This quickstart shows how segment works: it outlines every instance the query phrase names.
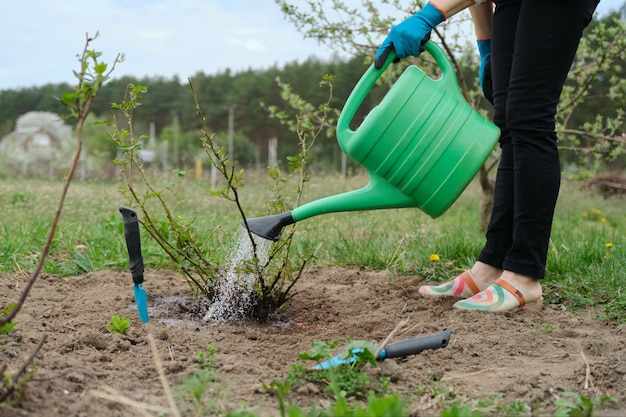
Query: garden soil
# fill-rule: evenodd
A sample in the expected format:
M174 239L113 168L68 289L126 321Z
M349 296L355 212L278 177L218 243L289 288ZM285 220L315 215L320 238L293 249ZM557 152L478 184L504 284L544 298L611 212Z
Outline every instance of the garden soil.
M169 270L148 270L144 287L148 292L151 320L147 325L140 323L134 302L131 274L123 271L98 271L75 277L40 276L17 319L18 325L9 335L0 335L0 361L15 373L45 334L48 338L35 358L36 372L26 387L23 400L16 407L0 406L0 416L126 417L158 414L169 406L158 370L162 368L168 385L173 387L199 368L198 355L209 345L218 349L213 358L218 377L207 392L215 396L215 405L223 410L237 410L243 405L256 408L252 411L261 416L279 416L277 397L265 389L274 380L284 381L293 363L305 365L297 356L310 350L312 341L363 340L381 343L402 320L407 323L392 341L437 333L447 327L453 332L448 347L405 358L384 360L375 368L368 365L362 370L374 378L387 376L395 393L409 396L412 416L440 415L443 398L464 401L495 396L505 404L520 400L532 406L532 415L554 415L556 399L569 390L591 399L606 394L619 401L602 407L599 416L626 416L626 325L616 326L601 320L601 309L571 312L556 305L544 305L542 312L521 311L503 314L455 311L452 307L454 300L424 298L417 293L423 279L416 276L396 276L393 280L388 272L334 267L308 271L294 288L291 303L265 323L250 322L231 324L203 320L184 278ZM310 384L293 389L285 401L307 410L314 405L319 408L331 405L332 397L318 386ZM0 274L0 306L16 301L27 282L27 275ZM113 334L106 328L112 315L124 315L132 320L128 335ZM153 355L150 340L155 341L157 360ZM492 405L491 414L499 414Z

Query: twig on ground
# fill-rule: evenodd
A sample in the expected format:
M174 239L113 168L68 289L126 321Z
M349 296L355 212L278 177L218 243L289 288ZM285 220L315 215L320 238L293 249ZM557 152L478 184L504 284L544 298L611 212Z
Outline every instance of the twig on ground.
M502 371L507 369L505 367L501 367L499 368L486 368L475 372L453 375L448 376L441 378L441 381L445 381L463 377L474 376L487 372L496 371Z
M376 351L375 356L376 358L380 355L382 351L389 342L406 324L406 320L401 320L395 327L382 343L381 343Z
M583 351L583 350L580 351L581 355L586 366L585 378L584 387L585 390L589 389L589 384L593 388L594 386L591 375L591 369L589 364Z
M171 413L171 410L168 408L157 406L133 400L125 396L115 389L109 386L104 386L103 388L104 392L93 390L89 392L96 397L115 402L132 407L142 415L145 417L153 417L148 411L164 414L165 413Z
M168 382L166 378L162 363L158 355L158 351L155 340L152 333L148 332L147 336L153 356L154 361L167 399L170 406L171 410L175 417L181 417L177 407L175 402Z

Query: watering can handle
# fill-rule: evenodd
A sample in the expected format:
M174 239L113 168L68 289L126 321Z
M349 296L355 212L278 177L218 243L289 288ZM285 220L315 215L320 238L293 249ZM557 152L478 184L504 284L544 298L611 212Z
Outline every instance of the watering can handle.
M350 129L350 124L360 106L368 94L382 74L396 58L396 54L393 49L389 54L381 69L376 69L373 64L368 68L357 84L348 98L340 115L337 125L337 137L340 142L340 147L345 148L341 138L348 139L357 132ZM435 82L441 82L443 87L449 89L455 93L459 91L458 83L454 68L442 49L432 41L429 41L424 44L424 49L431 54L442 71L442 77Z

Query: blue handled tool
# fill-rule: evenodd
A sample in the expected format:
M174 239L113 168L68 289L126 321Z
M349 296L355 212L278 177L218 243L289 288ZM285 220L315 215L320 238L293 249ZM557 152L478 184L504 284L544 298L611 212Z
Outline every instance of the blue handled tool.
M391 358L401 357L418 354L425 350L442 348L447 346L450 340L451 332L449 328L446 328L437 334L414 338L389 344L384 347L376 359L378 361L383 361L384 359ZM362 348L352 349L350 356L343 358L339 355L316 365L312 369L327 369L354 362L357 358L355 354L362 350Z
M149 322L149 318L146 291L141 287L144 279L144 267L142 254L138 219L135 211L127 207L121 206L119 210L124 219L124 226L126 243L129 256L129 268L132 274L134 285L134 291L135 299L141 321L145 323Z

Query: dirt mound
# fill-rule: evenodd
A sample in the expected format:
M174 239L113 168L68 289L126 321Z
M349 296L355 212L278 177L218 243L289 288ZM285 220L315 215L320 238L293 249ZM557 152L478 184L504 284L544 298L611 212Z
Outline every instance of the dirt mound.
M147 338L148 331L154 335L168 383L175 385L197 368L193 361L208 345L218 348L215 365L223 386L219 401L224 408L236 410L242 404L259 406L253 411L261 415L278 415L278 399L262 390L262 384L284 379L291 363L298 362L297 355L310 349L312 340L367 340L381 343L402 319L409 324L396 340L431 334L450 328L453 334L448 347L406 358L385 360L372 372L390 377L395 392L410 395L415 416L438 414L430 391L419 390L438 378L460 398L502 397L505 402L520 401L541 409L541 415L552 415L555 400L563 391L573 391L594 399L600 392L617 398L620 403L602 411L601 416L626 415L626 326L617 327L596 320L596 311L570 313L556 306L545 306L541 312L522 311L504 314L488 314L452 310L453 299L434 300L419 296L417 290L422 281L420 277L397 277L392 281L386 272L341 268L325 268L309 272L297 283L291 304L267 323L225 324L201 320L184 279L170 271L147 271L145 288L148 292L151 322L141 325L134 304L131 278L126 272L100 271L69 278L41 276L17 319L18 325L13 333L0 336L0 360L12 369L20 364L45 333L49 337L36 360L38 369L26 392L26 397L16 409L0 408L0 416L139 416L134 408L97 396L110 386L132 400L167 408L167 404ZM27 278L5 274L0 277L0 306L16 300ZM306 407L325 404L322 393L309 390L293 391L287 401ZM126 336L114 335L106 329L110 316L122 314L132 319L131 330Z

